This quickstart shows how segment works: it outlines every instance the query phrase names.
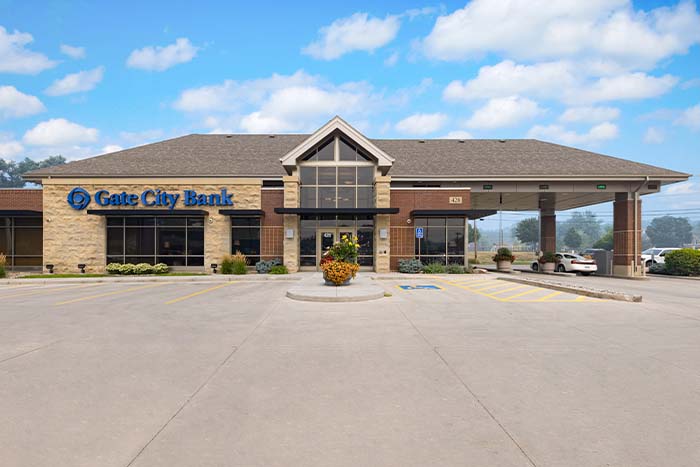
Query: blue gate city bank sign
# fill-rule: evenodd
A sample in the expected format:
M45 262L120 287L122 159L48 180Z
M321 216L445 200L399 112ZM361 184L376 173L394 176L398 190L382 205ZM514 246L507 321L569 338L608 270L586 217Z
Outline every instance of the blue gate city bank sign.
M184 190L180 193L172 193L159 189L147 189L140 193L129 193L124 191L120 193L111 193L107 190L102 189L95 192L93 196L85 189L81 187L75 187L68 193L67 201L70 206L77 210L85 209L93 200L97 206L136 206L141 205L147 207L166 208L170 210L174 209L178 202L182 200L183 205L187 207L196 206L233 206L233 194L229 194L226 189L221 189L219 193L198 193L192 189Z

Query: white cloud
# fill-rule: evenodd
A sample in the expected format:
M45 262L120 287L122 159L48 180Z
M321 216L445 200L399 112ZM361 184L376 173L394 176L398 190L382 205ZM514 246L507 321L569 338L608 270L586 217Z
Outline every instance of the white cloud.
M351 114L357 113L367 99L365 94L342 89L324 89L314 86L295 86L274 91L264 103L259 110L243 117L240 124L242 129L251 133L266 133L309 130L318 124L320 119L327 119L338 113ZM300 106L301 102L305 103Z
M53 82L45 91L46 94L53 96L58 96L81 92L85 92L94 89L97 85L102 80L105 67L101 66L94 69L66 75L66 76Z
M385 66L390 67L391 67L395 66L398 62L400 56L398 52L394 52L388 57L383 62Z
M473 139L473 135L470 133L466 131L460 130L453 130L455 131L451 131L441 138L446 139Z
M433 113L429 114L423 113L417 113L403 119L397 123L395 127L397 131L405 134L416 135L424 135L432 133L442 128L449 118L446 115L441 113Z
M293 86L303 86L315 84L318 79L300 70L291 75L283 75L273 74L270 78L258 79L240 82L232 80L226 80L221 84L198 87L184 90L174 105L176 109L189 112L232 111L242 107L245 103L260 103L273 91Z
M503 98L497 98L491 99L482 107L476 110L472 116L465 122L465 126L470 128L485 129L492 129L513 126L542 114L545 111L534 101L517 96L511 96Z
M545 126L537 125L530 129L528 133L529 138L539 139L560 142L566 144L593 144L616 138L619 132L618 128L615 124L608 122L603 122L593 127L587 132L582 134L568 129L560 125L553 125Z
M455 80L448 84L443 93L443 98L448 101L467 101L487 98L502 97L517 94L525 94L537 97L549 98L559 96L564 88L578 86L579 78L572 64L568 62L549 62L530 65L521 65L509 60L505 60L495 65L481 67L476 78L465 82Z
M650 76L641 72L636 72L613 77L603 77L588 87L579 91L576 95L570 97L570 101L587 102L595 102L619 100L636 100L648 98L657 97L666 93L678 82L678 78L667 74L663 76L659 77Z
M89 143L97 141L99 133L97 129L85 127L62 118L48 120L40 123L25 133L23 139L25 144L40 146L54 146L75 145L83 143Z
M681 88L685 90L697 87L700 87L700 78L694 78L686 81L681 84Z
M0 86L0 120L4 119L24 117L37 114L46 110L42 102L37 97L22 93L12 86Z
M655 127L649 127L646 131L643 139L644 143L649 144L662 144L665 140L665 135L663 131Z
M591 58L614 62L623 66L647 68L675 54L686 53L689 47L700 42L700 18L693 2L684 0L674 6L657 8L650 11L635 10L631 0L597 0L586 2L575 0L516 0L505 2L486 0L473 0L464 7L437 19L432 31L422 42L424 53L429 57L441 60L461 60L493 53L519 59Z
M178 38L175 43L165 46L149 46L132 51L127 60L127 66L140 69L156 71L163 71L178 64L189 62L195 57L200 47L195 46L186 38Z
M700 130L700 104L691 107L684 110L679 117L675 120L674 124L685 126L691 129L696 130Z
M110 144L112 145L107 145L102 148L102 153L106 154L109 153L120 151L124 149L123 147L115 144Z
M372 52L392 41L396 36L400 27L399 17L390 15L383 19L370 17L365 13L356 13L349 17L338 19L327 26L322 27L319 31L320 38L304 48L302 52L317 59L330 60L336 59L347 53L355 51L363 51Z
M700 185L697 185L693 182L688 181L688 182L677 183L670 186L666 189L664 191L665 194L678 195L690 195L700 193Z
M617 108L611 107L573 107L565 110L559 118L560 121L567 123L596 123L618 119L621 111Z
M0 134L0 158L11 159L18 155L22 154L24 150L23 145L18 141L14 140L7 135Z
M26 49L25 46L33 41L32 35L28 33L24 33L17 31L9 33L4 27L0 26L0 72L4 72L24 74L36 74L44 70L54 67L57 63L47 58L45 55Z
M220 84L184 90L174 104L176 109L203 117L203 125L213 132L228 133L239 131L262 133L301 131L312 131L336 114L359 119L378 107L380 102L388 103L382 95L374 93L370 85L362 82L350 82L336 85L300 70L291 75L273 75L268 78L239 81L227 80ZM418 90L404 91L399 90L390 102L400 107L405 99L405 93L414 93Z
M607 101L641 99L659 96L667 92L678 82L677 78L670 75L655 77L642 72L619 72L611 76L594 77L590 74L602 71L591 68L590 63L576 63L569 61L546 62L529 65L517 64L510 60L505 60L497 64L481 67L476 77L468 81L451 81L443 92L443 97L446 101L463 102L487 98L502 97L516 94L545 99L553 99L572 104L581 104Z
M81 59L86 57L86 51L85 47L73 46L65 44L60 44L60 52L74 59Z

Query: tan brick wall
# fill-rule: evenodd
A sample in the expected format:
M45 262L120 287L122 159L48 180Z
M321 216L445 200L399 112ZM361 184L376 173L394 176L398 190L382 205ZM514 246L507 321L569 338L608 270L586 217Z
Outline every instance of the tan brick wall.
M69 191L76 186L84 187L93 197L96 191L103 189L113 193L127 192L139 194L146 189L159 189L174 193L180 193L187 188L202 193L217 193L224 188L233 195L234 209L261 209L261 181L254 179L203 179L200 184L193 183L193 179L139 180L120 179L116 181L112 179L67 180L63 181L59 179L44 180L43 200L44 212L44 264L54 264L56 273L77 272L77 263L85 263L87 267L86 272L103 272L106 265L106 221L104 216L86 214L88 209L118 209L127 210L148 208L144 206L103 207L96 205L93 198L88 208L80 211L71 208L66 200ZM208 212L205 224L205 270L208 271L208 264L219 263L223 255L230 252L230 222L228 217L217 212L224 207L185 207L181 196L175 209L191 209L204 210Z
M390 215L390 226L391 260L389 266L392 270L397 270L399 260L414 257L415 247L415 234L413 224L408 222L412 210L463 210L471 208L470 193L469 189L393 189L390 194L391 206L399 208L399 213ZM457 204L450 204L450 197L460 197L462 202Z
M42 189L0 189L0 210L21 210L42 211Z
M634 276L635 251L634 244L635 240L634 201L629 193L616 193L616 200L613 204L614 217L613 224L613 241L614 245L613 266L613 275L617 276L628 277ZM638 202L637 233L637 274L642 274L640 253L642 249L642 236L641 231L642 207L641 200Z

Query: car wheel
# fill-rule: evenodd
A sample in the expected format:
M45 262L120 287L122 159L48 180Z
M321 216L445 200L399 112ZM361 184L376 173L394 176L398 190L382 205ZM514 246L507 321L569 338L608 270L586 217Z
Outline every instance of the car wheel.
M536 272L540 271L539 270L539 267L538 263L534 263L531 265L531 269Z
M561 265L558 265L556 270L558 271L556 272L566 272L566 270L564 266L565 265L560 264Z
M652 266L652 261L650 260L649 259L646 263L646 267L649 268Z
M592 274L589 272L582 272L581 275L585 276L589 276Z

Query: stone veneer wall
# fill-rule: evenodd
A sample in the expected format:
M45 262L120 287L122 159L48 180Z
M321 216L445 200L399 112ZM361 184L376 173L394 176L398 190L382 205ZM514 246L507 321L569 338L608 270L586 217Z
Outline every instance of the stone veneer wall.
M390 271L390 215L386 214L379 214L375 216L374 235L374 263L376 272L384 273ZM387 208L391 207L391 192L390 188L391 176L377 176L374 183L375 205L376 208ZM385 239L380 238L381 230L385 230L387 234Z
M285 232L290 229L293 233L293 238L288 238L284 233L283 245L284 251L283 262L290 272L297 272L299 268L300 237L300 225L299 216L294 214L284 214L284 228ZM297 175L283 177L284 187L284 208L295 208L299 207L299 179Z
M144 206L106 207L97 206L93 199L86 209L79 211L71 208L66 199L70 190L77 186L83 187L93 196L97 190L104 189L112 193L126 192L139 194L146 189L157 189L180 193L186 189L192 189L200 193L217 193L225 187L233 195L234 209L261 209L261 181L257 179L218 178L198 179L94 179L43 179L43 223L44 235L43 258L44 264L54 264L56 273L78 273L77 263L87 264L86 273L103 273L106 265L106 221L104 216L87 214L87 209L148 209ZM223 255L230 253L231 226L228 216L219 214L218 210L231 207L185 207L181 198L175 209L192 209L209 211L205 223L205 272L211 263L219 263Z

